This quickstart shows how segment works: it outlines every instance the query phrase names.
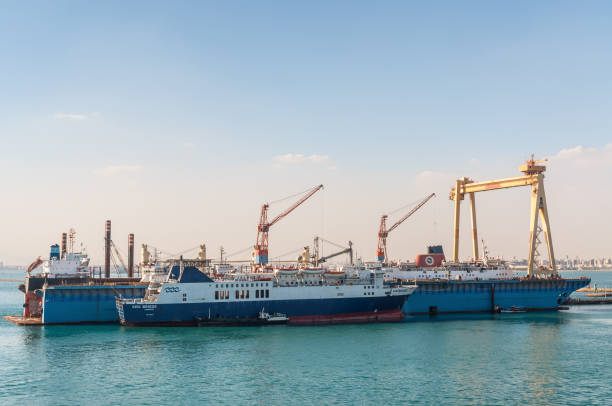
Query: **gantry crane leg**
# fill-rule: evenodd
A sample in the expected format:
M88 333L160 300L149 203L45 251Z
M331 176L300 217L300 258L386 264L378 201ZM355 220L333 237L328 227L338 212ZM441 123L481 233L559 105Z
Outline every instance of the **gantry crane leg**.
M538 209L541 218L542 224L542 230L543 230L547 247L550 264L551 271L552 275L557 273L552 239L547 207L546 197L545 192L543 179L543 175L540 173L538 182L540 191L540 197Z
M543 175L539 173L537 181L532 186L531 218L530 223L530 244L528 268L528 275L532 276L541 273L537 268L537 264L534 263L537 239L538 219L539 217L541 220L550 263L550 273L557 274L554 256L554 252L548 215L544 185L543 180Z
M529 276L534 276L534 268L537 266L534 263L537 239L537 233L539 210L540 191L539 182L535 182L537 183L532 184L531 203L530 231L529 251L528 256L528 267L527 271Z
M475 196L473 192L469 194L470 199L471 215L472 236L473 246L473 257L475 261L479 259L478 246L477 224L476 219Z
M457 263L459 254L459 237L460 215L460 206L463 195L461 192L455 194L454 229L453 254L453 262ZM462 180L458 179L456 182L456 191L461 191L463 182Z

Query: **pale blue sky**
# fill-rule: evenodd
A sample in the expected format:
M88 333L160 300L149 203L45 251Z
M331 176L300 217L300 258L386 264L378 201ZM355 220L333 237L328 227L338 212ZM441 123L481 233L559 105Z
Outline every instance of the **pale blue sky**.
M83 230L84 240L102 233L91 228L107 217L120 220L125 228L159 244L192 247L204 238L213 246L245 246L231 240L244 228L246 245L253 239L258 207L263 201L288 195L317 183L329 183L324 227L340 239L363 240L364 257L373 257L372 229L381 213L417 199L432 188L412 189L411 180L423 171L440 172L441 212L447 212L448 179L461 175L492 177L517 175L515 167L532 152L539 156L554 156L562 150L581 146L593 148L607 171L610 155L606 146L612 142L612 4L603 1L507 2L359 2L355 1L263 2L11 2L0 2L0 154L3 188L15 200L5 209L4 228L10 233L39 233L32 245L12 238L1 239L0 259L22 261L45 249L47 240L71 225ZM367 203L344 220L354 227L345 239L335 221L349 193L367 196ZM142 197L154 189L197 188L200 192L179 200ZM288 164L274 158L286 154L321 155L327 159ZM612 255L599 240L587 242L590 255ZM158 229L135 214L144 212L167 219ZM522 241L500 253L521 256L527 243ZM233 196L231 205L204 190L215 189ZM402 257L412 256L424 242L414 239ZM360 229L356 218L363 213L374 220ZM122 202L99 203L107 192ZM560 246L576 246L557 233ZM166 237L166 228L174 226L177 237ZM382 201L376 193L392 193ZM222 225L235 231L215 230ZM206 227L206 236L195 237Z

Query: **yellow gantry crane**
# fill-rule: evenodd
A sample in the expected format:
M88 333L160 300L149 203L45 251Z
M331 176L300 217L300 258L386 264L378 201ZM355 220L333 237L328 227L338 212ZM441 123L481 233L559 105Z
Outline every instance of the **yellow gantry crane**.
M450 193L450 200L455 200L454 229L453 261L458 262L459 246L460 205L466 194L469 195L470 201L473 250L474 260L479 259L475 201L475 193L479 192L525 186L531 186L531 206L530 237L528 263L528 276L551 274L556 274L556 266L545 194L544 187L544 173L546 166L538 164L547 160L534 160L532 155L525 165L521 165L518 170L525 174L518 177L477 182L465 177L457 180L455 186ZM538 239L538 220L540 216L544 235L548 251L549 261L548 269L535 266L535 261Z

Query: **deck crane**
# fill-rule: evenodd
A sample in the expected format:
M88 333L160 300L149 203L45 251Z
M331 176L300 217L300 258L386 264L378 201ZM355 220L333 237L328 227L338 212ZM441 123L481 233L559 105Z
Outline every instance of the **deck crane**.
M388 215L381 216L380 228L378 235L378 248L376 253L378 261L385 262L387 258L387 249L386 240L389 233L395 229L411 216L429 201L432 197L436 196L434 192L424 199L407 213L407 214L400 219L389 228L386 228L386 222Z
M353 265L353 250L352 245L354 244L350 241L348 241L348 249L340 245L327 240L321 237L315 237L314 242L315 251L314 254L314 258L315 266L325 262L329 259L345 254L349 254L350 260L350 264ZM331 254L325 256L319 257L319 241L325 242L335 246L341 249L341 250Z
M272 220L268 222L267 214L270 203L267 203L262 206L259 224L257 230L257 237L253 253L253 262L255 266L260 266L268 264L268 248L269 242L268 235L270 227L289 214L318 191L323 188L323 185L319 185L309 190L301 199L300 199L287 209L278 215Z

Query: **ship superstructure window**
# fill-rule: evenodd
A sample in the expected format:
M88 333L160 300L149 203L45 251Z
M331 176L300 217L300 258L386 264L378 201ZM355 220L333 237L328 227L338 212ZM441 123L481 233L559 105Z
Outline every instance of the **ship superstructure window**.
M185 302L187 301L187 294L185 293L183 293L183 299L182 297L184 303Z
M266 298L269 298L269 290L266 289L265 293L266 291Z
M225 293L225 299L228 300L229 300L230 296L229 290L226 290Z
M249 290L246 290L245 297L247 300L249 297Z
M215 300L218 300L219 298L219 292L217 289L215 292Z
M237 290L235 292L235 298L238 299L240 298L240 292L241 291Z
M259 298L259 292L261 291L257 290L255 291L256 293L256 298Z

